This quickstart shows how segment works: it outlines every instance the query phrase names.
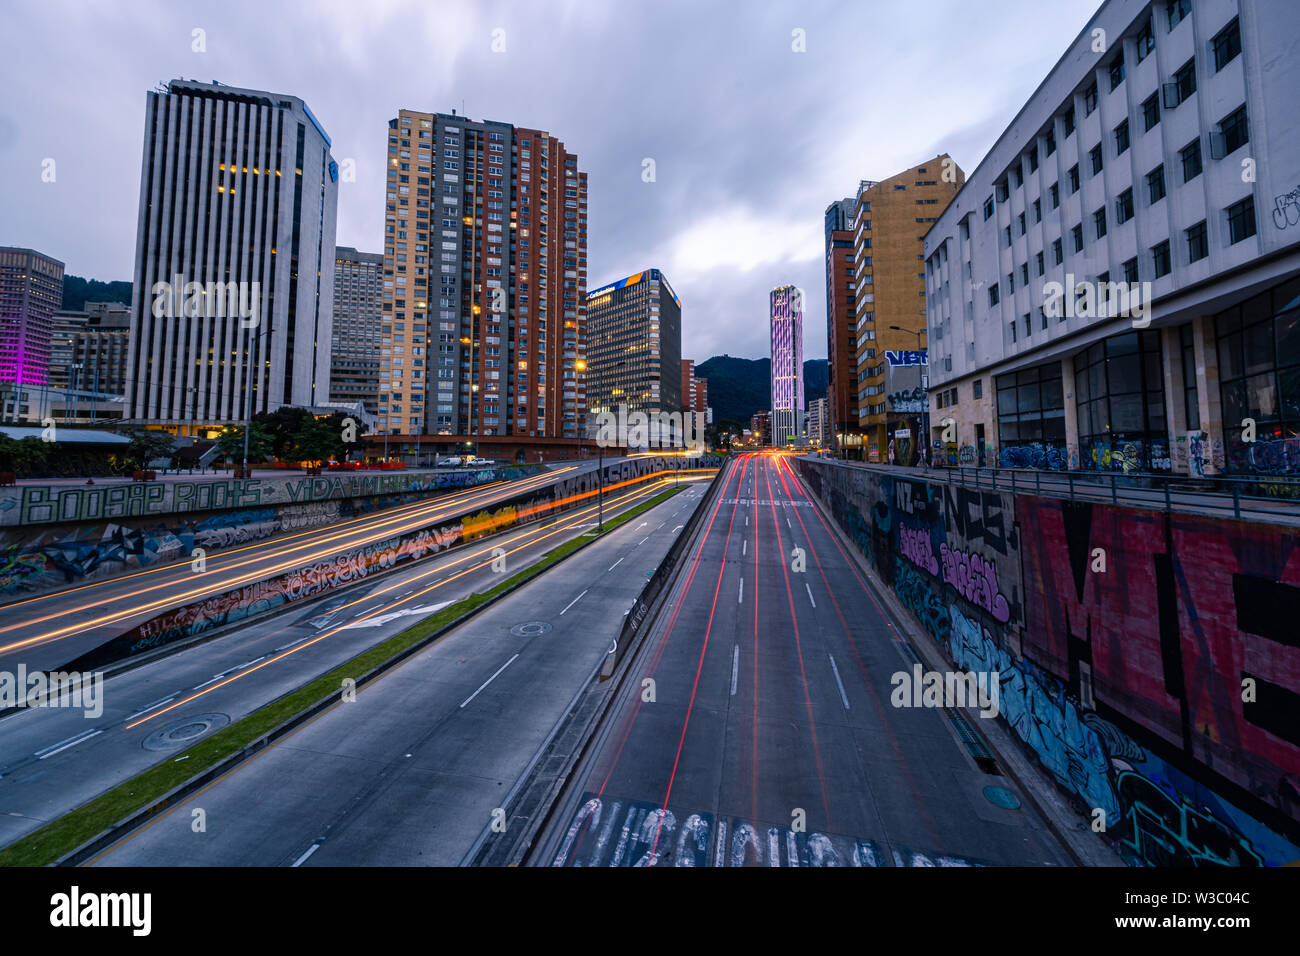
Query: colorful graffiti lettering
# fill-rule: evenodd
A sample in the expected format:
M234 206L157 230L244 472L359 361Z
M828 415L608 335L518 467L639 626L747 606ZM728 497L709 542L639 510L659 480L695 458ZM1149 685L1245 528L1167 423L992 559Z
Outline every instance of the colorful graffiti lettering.
M929 534L927 530L910 528L900 521L899 525L900 545L900 553L912 563L934 575L938 575L939 567L930 544Z
M1037 442L1026 445L1004 446L1000 451L998 460L1001 467L1012 468L1033 468L1057 471L1066 470L1067 460L1063 449Z
M1010 618L1010 610L1007 599L999 590L995 565L976 554L953 549L945 543L940 545L940 554L943 565L943 580L954 587L960 594L973 604L992 614L997 621L1005 624Z

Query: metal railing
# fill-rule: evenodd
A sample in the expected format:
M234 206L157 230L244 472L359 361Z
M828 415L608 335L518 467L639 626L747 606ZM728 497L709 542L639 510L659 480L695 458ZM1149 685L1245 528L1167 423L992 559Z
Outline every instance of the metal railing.
M836 464L877 470L934 482L986 490L1064 498L1068 500L1130 505L1168 511L1200 512L1242 519L1266 520L1300 524L1300 479L1284 476L1216 476L1198 477L1153 473L1120 473L961 466L928 468L824 459Z

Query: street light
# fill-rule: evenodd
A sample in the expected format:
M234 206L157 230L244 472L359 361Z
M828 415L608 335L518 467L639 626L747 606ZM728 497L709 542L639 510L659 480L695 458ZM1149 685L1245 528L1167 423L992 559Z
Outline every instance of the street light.
M923 408L922 413L918 418L918 425L923 422L922 431L924 438L923 453L928 462L930 437L929 433L928 394L928 387L925 391L927 397L923 399ZM923 352L921 339L926 330L909 330L892 324L889 329L902 332L911 332L917 336L917 353Z

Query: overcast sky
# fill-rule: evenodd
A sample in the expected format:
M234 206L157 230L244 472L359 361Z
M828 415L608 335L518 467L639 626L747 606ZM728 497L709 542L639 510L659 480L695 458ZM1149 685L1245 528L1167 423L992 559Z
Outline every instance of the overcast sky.
M179 76L296 95L304 99L332 138L334 158L355 160L356 182L340 183L337 243L381 253L387 121L401 108L449 111L546 130L563 141L589 175L589 289L648 267L662 267L683 301L683 355L701 361L719 353L757 358L767 355L767 296L772 287L792 282L806 290L805 354L826 356L822 214L828 202L854 194L860 179L882 179L945 151L969 173L1093 14L1100 0L853 0L844 3L773 0L518 0L506 3L432 0L285 3L278 0L231 0L221 3L3 1L0 23L0 245L29 246L64 261L69 273L105 280L132 278L146 91ZM41 181L46 159L54 159L54 183ZM642 181L646 158L654 160L655 180Z

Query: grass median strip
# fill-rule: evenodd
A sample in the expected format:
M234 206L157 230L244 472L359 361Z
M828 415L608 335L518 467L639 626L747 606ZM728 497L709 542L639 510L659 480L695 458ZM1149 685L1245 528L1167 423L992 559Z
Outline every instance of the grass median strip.
M541 574L558 561L598 539L583 536L561 543L534 563L482 593L471 594L304 685L222 729L164 763L151 768L50 823L0 851L0 866L42 866L56 861L194 777L236 753L301 712L340 693L343 679L363 676L505 592ZM671 487L626 512L604 521L606 534L673 496L687 486Z

